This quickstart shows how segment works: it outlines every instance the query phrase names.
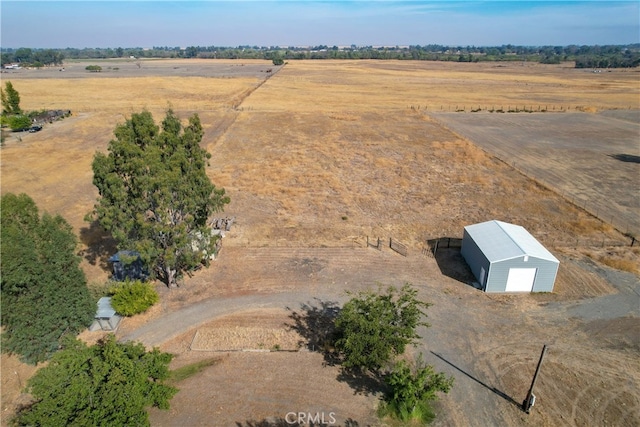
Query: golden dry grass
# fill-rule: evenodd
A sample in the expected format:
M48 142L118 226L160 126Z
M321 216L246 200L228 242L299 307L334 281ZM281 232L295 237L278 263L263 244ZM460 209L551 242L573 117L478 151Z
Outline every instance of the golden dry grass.
M278 351L282 350L291 351L299 351L301 338L298 334L292 331L281 328L271 328L262 326L244 327L240 326L230 327L202 328L197 331L190 348L196 351L248 351L263 350Z
M146 109L154 113L161 113L170 106L177 111L206 111L230 108L258 84L259 80L255 78L235 78L179 77L147 76L143 77L99 78L92 77L77 79L44 79L12 80L21 97L21 107L26 110L55 109L68 109L75 113L99 112L123 116Z
M225 214L238 218L233 231L224 241L226 246L265 245L315 246L343 246L366 236L398 238L412 249L421 248L427 238L460 236L463 225L495 218L523 225L544 243L561 245L578 237L590 239L623 239L617 232L430 119L423 112L471 105L574 105L586 110L638 107L640 85L637 71L617 70L596 75L566 67L525 64L458 64L388 61L293 61L258 88L259 78L172 77L156 74L143 77L96 77L11 80L21 96L23 109L72 109L73 117L45 127L40 133L24 135L21 142L11 139L1 151L2 192L28 193L42 210L63 215L79 234L88 226L83 220L98 195L92 184L91 160L96 150L105 151L115 126L132 113L147 108L158 120L169 105L183 118L197 111L206 130L202 145L213 155L208 172L216 185L225 187L232 200ZM90 280L105 280L108 272L84 262ZM585 275L567 269L560 281L563 286ZM94 244L101 237L84 231L84 244ZM603 285L594 281L592 295L599 295ZM632 252L626 262L637 262L639 254ZM3 395L7 373L3 359Z
M219 62L196 61L192 63L203 68L203 76L177 77L158 73L143 77L105 77L12 79L26 109L71 108L74 117L48 126L41 133L22 136L22 143L11 139L2 150L2 192L28 192L43 210L62 214L82 234L85 245L99 241L100 236L88 232L83 217L91 208L97 195L92 183L91 163L94 151L105 151L115 126L131 114L146 107L159 121L169 105L183 118L197 111L205 129L203 145L214 155L208 173L216 184L226 188L233 202L227 211L239 218L236 238L226 242L231 245L284 243L294 245L342 245L365 236L393 236L418 248L426 238L458 235L465 224L495 218L522 223L544 242L555 243L575 238L575 234L598 238L616 238L616 233L609 227L502 164L471 143L450 132L424 114L424 108L437 109L439 105L503 102L535 103L555 102L625 109L637 101L640 91L636 71L617 71L596 75L564 66L544 66L537 64L456 64L404 61L315 61L291 62L265 82L256 77L221 78L205 77L207 65ZM104 271L87 267L91 279L104 277ZM172 70L172 60L153 62Z
M305 61L291 62L262 88L242 105L247 108L264 111L286 111L297 112L320 111L374 111L402 109L413 106L431 111L478 107L538 106L592 109L617 108L638 108L640 88L638 71L618 70L604 74L596 74L572 68L568 64L563 66L547 66L539 64L461 64L409 61Z

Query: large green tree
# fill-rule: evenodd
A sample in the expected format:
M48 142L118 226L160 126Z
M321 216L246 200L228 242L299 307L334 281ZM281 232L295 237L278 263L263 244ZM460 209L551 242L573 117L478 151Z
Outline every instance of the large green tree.
M111 334L95 345L89 347L82 342L74 339L66 340L64 349L56 354L48 365L40 370L29 380L27 389L34 399L33 403L22 410L12 422L17 426L149 426L147 407L154 406L168 410L170 400L178 390L164 383L169 376L168 365L172 358L170 354L161 352L156 348L149 352L139 343L118 343Z
M335 320L335 325L337 337L336 348L342 357L342 364L344 368L375 372L393 360L394 357L403 353L407 345L414 343L416 339L421 338L417 335L416 328L421 325L428 326L421 318L426 315L425 309L431 304L418 300L417 295L417 290L409 284L405 284L400 290L390 286L385 292L379 293L368 291L360 292L345 304Z
M136 250L151 269L156 277L169 286L175 286L180 275L202 263L208 263L209 255L215 252L215 239L207 223L213 213L221 211L229 201L224 190L216 188L206 174L206 165L210 156L199 144L204 133L198 115L192 115L184 128L178 117L169 109L160 127L156 125L149 111L134 114L123 124L116 127L114 140L109 143L108 154L97 153L93 159L94 185L98 188L99 197L92 216L117 240L120 249Z
M66 335L74 336L90 324L95 314L96 306L87 289L85 276L79 266L80 260L76 253L77 240L69 224L60 216L52 216L46 213L40 218L36 204L28 195L7 193L1 199L0 231L1 235L0 256L2 307L1 319L4 330L2 337L2 351L19 354L25 362L35 363L47 360L60 346L61 341Z
M15 89L10 81L5 82L5 88L3 91L0 87L0 98L2 105L2 115L17 115L22 113L20 106L20 96L17 90Z

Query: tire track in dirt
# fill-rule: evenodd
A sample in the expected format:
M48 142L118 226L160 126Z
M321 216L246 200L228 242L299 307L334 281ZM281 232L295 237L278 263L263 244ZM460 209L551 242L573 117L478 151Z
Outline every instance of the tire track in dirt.
M245 101L248 98L257 90L271 78L281 70L285 66L282 66L271 72L254 87L246 90L242 93L231 100L231 111L226 113L222 118L214 124L210 130L210 134L206 136L207 144L206 144L208 152L213 152L216 144L227 132L235 122L239 114L239 112L243 110L242 105Z

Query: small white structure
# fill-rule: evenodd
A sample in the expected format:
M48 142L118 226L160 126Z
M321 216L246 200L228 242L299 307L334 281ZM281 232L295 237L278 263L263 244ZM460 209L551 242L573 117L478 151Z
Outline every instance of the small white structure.
M111 305L111 297L102 297L98 302L98 309L95 316L95 320L90 330L94 331L98 330L107 331L115 331L117 328L122 318L120 315L118 315Z
M523 227L499 221L493 220L465 227L462 244L461 253L474 275L479 280L480 288L487 292L552 292L559 265L559 261Z

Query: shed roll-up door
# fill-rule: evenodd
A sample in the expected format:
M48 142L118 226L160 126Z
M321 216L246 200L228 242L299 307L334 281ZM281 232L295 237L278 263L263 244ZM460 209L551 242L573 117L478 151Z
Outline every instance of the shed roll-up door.
M531 292L533 287L535 277L537 269L535 268L510 268L509 271L505 292Z

